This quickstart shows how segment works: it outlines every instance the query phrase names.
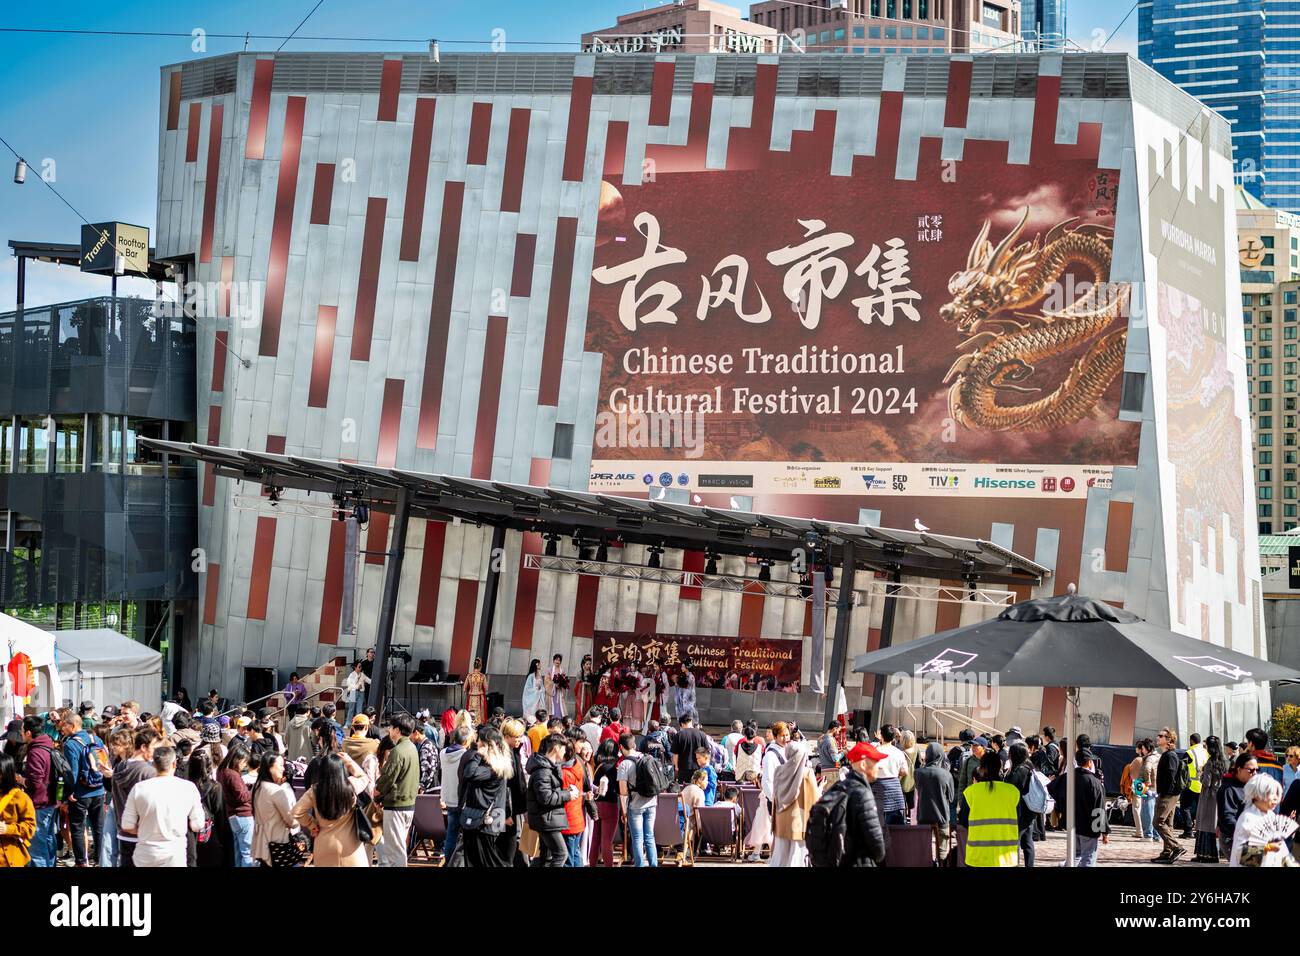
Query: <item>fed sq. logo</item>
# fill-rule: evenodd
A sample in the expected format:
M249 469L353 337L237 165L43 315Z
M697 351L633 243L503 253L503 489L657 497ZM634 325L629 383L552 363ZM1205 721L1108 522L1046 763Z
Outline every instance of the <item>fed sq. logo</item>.
M950 648L946 648L918 667L915 672L915 676L921 676L927 674L946 674L954 670L965 668L979 656L977 653L967 652Z
M1235 681L1252 676L1252 672L1243 669L1239 666L1212 656L1197 656L1191 657L1175 656L1174 659L1201 669L1209 673L1221 676Z

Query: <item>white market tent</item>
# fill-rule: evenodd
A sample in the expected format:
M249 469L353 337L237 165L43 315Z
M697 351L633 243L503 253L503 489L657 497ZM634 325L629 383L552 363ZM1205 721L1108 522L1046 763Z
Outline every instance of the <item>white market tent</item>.
M162 697L162 656L160 652L108 628L57 631L55 635L64 698L76 706L85 701L92 701L97 709L129 700L139 701L145 711L156 712Z
M17 653L24 653L29 657L36 675L37 687L29 706L32 711L45 711L63 704L63 693L60 682L54 634L11 616L0 613L0 666L3 670L0 680L4 686L0 690L0 722L6 723L12 718L24 716L24 700L13 696L13 685L8 674L8 664Z

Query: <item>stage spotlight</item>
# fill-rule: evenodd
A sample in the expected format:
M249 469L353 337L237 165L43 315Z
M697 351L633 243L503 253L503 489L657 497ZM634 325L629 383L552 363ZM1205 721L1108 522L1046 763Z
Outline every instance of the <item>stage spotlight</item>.
M650 555L647 563L648 567L657 569L661 567L660 560L660 556L663 548L653 547L650 550Z
M556 557L558 553L558 538L554 535L546 535L545 557Z
M825 565L824 572L824 577L826 586L829 587L833 585L834 581L834 572L833 567L829 562Z
M764 582L770 582L771 578L771 562L765 559L759 561L758 580Z
M272 484L263 485L263 491L268 497L273 508L279 504L284 489Z
M358 525L363 527L368 524L369 514L369 508L367 504L359 500L355 505L353 511L353 517L356 521Z
M710 554L706 563L705 572L708 575L718 575L718 569L717 556Z
M602 563L607 563L609 559L608 547L606 543L602 541L597 549L596 560Z

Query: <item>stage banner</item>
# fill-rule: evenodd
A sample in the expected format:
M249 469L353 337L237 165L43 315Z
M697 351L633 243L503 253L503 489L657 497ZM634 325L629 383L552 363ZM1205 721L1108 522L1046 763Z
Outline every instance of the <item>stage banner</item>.
M801 641L793 640L703 635L666 634L654 632L596 631L594 637L594 656L598 670L644 664L652 661L674 673L687 666L695 677L697 688L722 688L736 690L776 690L792 693L799 691L801 679Z

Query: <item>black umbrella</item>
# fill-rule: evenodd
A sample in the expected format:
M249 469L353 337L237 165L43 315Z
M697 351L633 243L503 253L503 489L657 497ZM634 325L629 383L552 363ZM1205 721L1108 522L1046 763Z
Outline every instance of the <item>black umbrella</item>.
M981 683L994 679L1003 686L1068 687L1066 740L1072 744L1080 686L1167 689L1191 689L1235 684L1247 681L1300 680L1300 672L1155 626L1126 611L1087 597L1071 594L1022 602L1007 608L995 619L941 632L910 643L862 654L854 661L854 672L938 679L958 675ZM1067 830L1069 841L1067 865L1073 865L1074 833L1074 768L1068 765Z
M999 684L1009 686L1072 686L1171 689L1192 689L1255 681L1300 679L1300 672L1152 625L1128 611L1083 596L1069 595L1022 602L1007 608L995 619L937 633L916 641L860 655L854 662L854 672L938 678L948 674L996 674Z

